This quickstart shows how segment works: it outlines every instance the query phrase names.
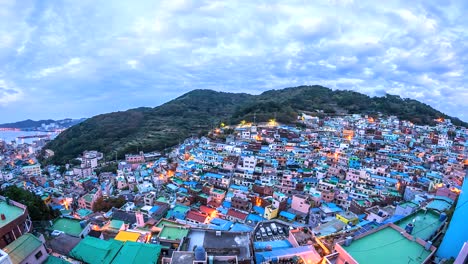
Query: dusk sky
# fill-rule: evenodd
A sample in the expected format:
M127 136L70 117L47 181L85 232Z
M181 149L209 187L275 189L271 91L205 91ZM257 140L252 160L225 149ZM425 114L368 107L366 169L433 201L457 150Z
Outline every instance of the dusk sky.
M284 1L185 1L181 0L159 1L102 1L90 0L56 1L0 0L0 123L30 119L90 117L97 114L144 106L157 106L188 91L199 88L233 92L260 93L265 90L317 84L332 88L353 90L372 95L394 94L422 101L446 113L468 121L468 78L466 74L468 61L468 1L354 1L350 0Z

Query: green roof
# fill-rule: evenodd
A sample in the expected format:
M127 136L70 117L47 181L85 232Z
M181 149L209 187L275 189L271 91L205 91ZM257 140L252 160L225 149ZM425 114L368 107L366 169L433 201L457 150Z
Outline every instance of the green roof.
M84 228L81 227L80 222L79 220L64 218L58 218L60 219L56 220L52 227L49 229L62 231L65 233L72 236L79 237Z
M162 219L157 225L158 228L161 228L166 225L175 226L183 226L183 225L178 223L169 221L164 219Z
M167 199L165 197L161 196L155 201L167 203Z
M128 241L123 246L117 254L111 264L132 264L130 263L139 264L156 264L158 260L161 251L161 247L158 245L141 243Z
M176 240L180 240L188 235L189 231L190 230L182 227L168 226L164 226L161 231L159 235L160 240L161 239Z
M391 264L410 263L408 264L422 263L430 253L430 251L426 251L423 246L402 236L398 231L390 227L388 227L379 231L356 240L352 242L350 246L342 246L355 260L361 264Z
M20 263L24 260L43 244L38 238L31 234L26 233L8 245L2 250L8 253L13 263Z
M185 213L186 212L191 209L187 206L181 205L180 204L176 204L174 208L172 210L175 212Z
M91 203L93 198L93 195L89 194L87 194L83 196L83 199L87 202Z
M67 261L61 258L60 258L50 255L47 259L43 264L69 264L71 263Z
M0 201L0 212L5 215L5 220L1 220L1 217L0 220L0 228L1 228L12 221L17 218L23 214L23 209L20 208L15 206L9 205L5 202L4 201Z
M422 239L427 241L434 232L439 228L442 223L439 220L439 215L429 209L426 214L422 209L416 213L408 216L402 219L395 223L399 226L404 229L408 223L413 223L414 219L414 227L411 235Z
M436 199L430 202L427 206L428 209L432 209L436 210L440 212L444 212L448 210L452 206L453 202L449 199L440 199L436 197Z
M409 207L410 207L414 208L418 206L417 204L411 202L408 202L398 205L402 207L404 208Z
M82 240L74 247L70 253L71 257L80 261L91 264L110 264L117 254L122 247L123 246L123 242L111 239L112 240L103 240L89 236L87 236Z
M124 226L125 222L120 220L111 220L109 227L113 229L120 229L122 226L123 224Z
M72 210L69 210L63 209L61 210L60 211L61 215L70 215L72 212Z
M77 212L79 216L80 214L80 217L84 217L88 215L92 214L92 211L87 209L78 209Z
M223 190L214 188L213 191L214 192L221 194L224 194L226 192L224 191Z

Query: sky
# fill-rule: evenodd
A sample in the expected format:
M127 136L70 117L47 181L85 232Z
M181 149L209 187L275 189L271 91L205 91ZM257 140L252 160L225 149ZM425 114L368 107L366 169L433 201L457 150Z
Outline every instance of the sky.
M208 0L132 1L66 0L60 1L0 0L0 123L29 119L45 119L78 118L143 106L154 107L194 89L211 89L221 91L258 94L263 91L303 85L321 85L334 89L354 90L373 96L380 96L389 93L419 100L443 112L468 121L468 107L464 107L468 97L466 67L468 60L468 1L461 0L447 1L356 1L348 0L266 1L242 0L224 1Z

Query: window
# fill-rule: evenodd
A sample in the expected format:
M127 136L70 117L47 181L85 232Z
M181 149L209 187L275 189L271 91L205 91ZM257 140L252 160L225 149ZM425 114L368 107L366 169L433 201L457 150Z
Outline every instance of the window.
M43 255L42 251L40 251L35 254L35 258L38 259L42 257Z
M11 243L12 241L13 243L13 240L10 234L11 233L8 233L4 235L3 239L7 245Z

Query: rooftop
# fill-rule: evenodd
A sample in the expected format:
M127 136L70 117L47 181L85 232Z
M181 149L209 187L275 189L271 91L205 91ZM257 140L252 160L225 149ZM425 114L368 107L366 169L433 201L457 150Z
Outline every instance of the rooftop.
M52 227L49 229L62 231L67 234L70 235L78 237L81 233L83 229L80 224L80 221L72 219L64 218L58 218L60 219L56 220Z
M448 210L452 205L453 203L454 202L449 199L436 198L427 205L427 208L436 210L440 212L444 212ZM445 198L444 196L443 198Z
M161 228L165 225L178 226L183 226L183 225L176 222L170 221L165 219L161 219L159 223L158 222L157 227Z
M443 222L439 221L439 215L429 209L426 214L425 211L421 210L414 214L408 216L395 223L399 226L404 229L408 223L413 223L414 227L411 235L422 239L427 241L430 237L440 226Z
M167 226L165 225L162 229L159 235L160 240L161 239L176 240L180 240L185 237L189 233L189 229L183 228L184 227Z
M61 258L50 255L43 264L68 264L71 263Z
M184 264L193 264L193 262L195 259L195 253L192 251L174 251L172 255L172 258L171 263Z
M93 264L107 264L111 263L114 258L123 245L123 242L115 240L103 240L93 237L87 236L70 252L70 256L76 259L86 263Z
M5 220L1 220L1 217L0 220L0 228L1 228L12 221L13 220L19 217L23 214L23 209L20 208L15 206L10 205L5 202L0 200L0 212L5 215Z
M139 238L141 234L140 233L125 231L120 231L115 238L115 240L124 241L122 242L131 241L136 242Z
M365 264L369 263L376 264L382 263L383 264L418 263L418 264L423 262L431 252L425 250L423 246L414 241L409 240L401 235L398 231L390 227L388 227L379 231L363 237L352 242L350 246L343 246L344 249L357 261L361 264Z
M17 239L3 249L4 252L8 253L13 263L20 263L24 260L30 255L38 248L43 244L38 238L31 234L27 233Z
M189 236L190 239L187 246L187 250L193 250L195 246L199 247L203 247L209 255L220 256L237 256L241 260L245 259L249 259L252 255L250 249L250 237L249 233L228 232L220 231L209 230L191 229Z
M138 264L156 264L158 260L161 250L161 245L148 244L135 242L126 242L117 254L113 260L111 264L133 264L131 263Z

